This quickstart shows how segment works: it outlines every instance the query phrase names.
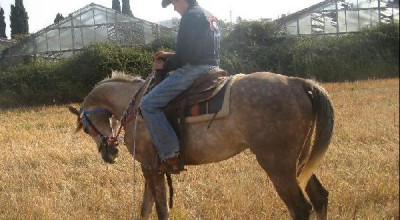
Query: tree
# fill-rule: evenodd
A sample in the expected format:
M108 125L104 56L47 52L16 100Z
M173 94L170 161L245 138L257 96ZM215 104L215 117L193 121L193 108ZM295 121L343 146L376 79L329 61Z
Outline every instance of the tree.
M117 10L115 11L121 12L121 8L120 1L118 0L113 0L112 3L112 9Z
M130 5L129 0L122 0L122 13L129 16L133 16L132 12L130 8Z
M23 4L23 0L15 0L15 5L11 5L10 25L11 31L11 38L13 38L13 40L16 35L22 35L29 34L29 27L28 20L29 18Z
M58 23L65 18L63 16L61 13L57 13L55 20L54 18L54 23Z
M6 33L6 25L5 21L4 12L3 8L0 8L0 38L7 38Z

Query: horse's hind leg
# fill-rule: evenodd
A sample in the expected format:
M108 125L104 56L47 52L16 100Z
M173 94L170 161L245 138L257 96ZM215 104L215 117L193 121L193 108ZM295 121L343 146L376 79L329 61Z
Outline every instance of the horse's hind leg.
M315 210L317 219L320 220L326 220L327 218L328 198L329 193L328 192L323 186L315 175L312 175L308 182L306 187L305 190Z
M288 162L283 158L264 158L257 156L257 160L261 167L266 171L270 178L277 192L280 197L284 202L288 208L292 218L296 220L309 219L310 214L312 207L306 199L297 181L296 176L296 172L295 165L288 167Z

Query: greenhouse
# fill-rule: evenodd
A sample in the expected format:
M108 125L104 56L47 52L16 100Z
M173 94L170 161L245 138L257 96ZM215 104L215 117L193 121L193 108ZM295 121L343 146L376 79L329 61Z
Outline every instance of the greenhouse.
M320 34L342 34L352 32L359 32L364 27L379 23L399 22L399 0L326 0L310 7L289 15L282 17L276 21L280 23L284 28L287 34L299 36L301 35Z
M39 56L53 59L66 57L70 56L84 47L97 42L114 42L121 45L126 46L144 45L152 42L156 39L165 38L174 38L177 33L166 27L134 17L123 15L112 9L108 8L92 3L70 14L69 16L58 23L49 26L25 39L21 42L3 51L2 56L2 60L8 63L18 63L28 56Z

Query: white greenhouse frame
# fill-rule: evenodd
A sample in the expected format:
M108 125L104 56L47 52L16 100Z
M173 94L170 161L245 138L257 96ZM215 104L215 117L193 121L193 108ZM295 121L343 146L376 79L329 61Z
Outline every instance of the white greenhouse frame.
M310 7L276 20L280 24L281 24L288 35L300 36L304 35L335 34L343 34L353 32L359 32L363 27L367 27L379 23L384 23L399 22L399 4L398 0L326 0Z
M2 54L2 60L11 63L20 63L25 57L38 56L54 59L69 57L84 47L93 43L106 42L114 42L123 46L132 46L149 44L155 40L165 37L176 37L176 32L169 28L134 17L127 16L111 9L92 3L72 13L67 17L58 23L49 26L31 35L19 43L4 50Z

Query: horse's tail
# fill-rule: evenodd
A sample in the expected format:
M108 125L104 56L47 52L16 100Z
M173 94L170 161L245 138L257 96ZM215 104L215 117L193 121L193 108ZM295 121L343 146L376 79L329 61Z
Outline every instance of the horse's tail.
M331 138L333 133L334 119L334 111L332 103L328 94L325 89L313 81L307 80L304 84L304 89L310 98L312 105L312 113L313 119L309 134L306 143L311 143L312 137L314 133L314 140L311 147L310 152L299 177L301 179L300 182L306 183L313 173L322 157L325 153L330 143Z
M169 188L169 194L170 198L169 203L169 208L172 209L173 207L173 202L174 192L172 182L171 174L167 173L166 174L167 181Z
M315 127L315 137L311 153L310 158L321 156L321 154L324 154L327 149L331 139L333 131L334 121L334 110L329 96L325 89L320 86L314 82L308 80L308 89L305 85L305 89L311 98L313 111L313 117L316 124Z

